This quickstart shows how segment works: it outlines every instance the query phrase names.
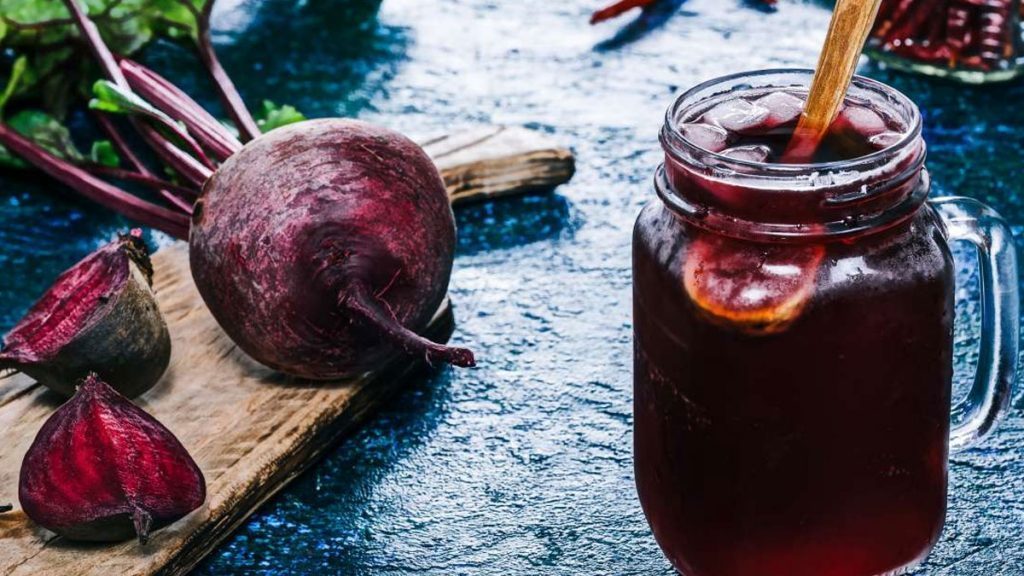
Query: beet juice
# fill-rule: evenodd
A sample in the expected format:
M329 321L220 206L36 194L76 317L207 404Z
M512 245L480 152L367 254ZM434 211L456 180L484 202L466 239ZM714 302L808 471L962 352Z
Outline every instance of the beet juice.
M811 165L783 164L811 73L765 72L716 80L685 94L670 111L662 137L667 159L655 178L660 200L647 205L637 221L634 242L635 388L635 471L639 497L657 540L677 570L688 576L873 576L892 573L922 560L940 535L945 517L952 376L953 266L941 217L946 209L927 205L928 182L917 110L904 96L883 85L859 78ZM979 383L986 392L1012 383L1003 372L998 383ZM978 436L976 421L963 433ZM957 207L977 204L961 198Z

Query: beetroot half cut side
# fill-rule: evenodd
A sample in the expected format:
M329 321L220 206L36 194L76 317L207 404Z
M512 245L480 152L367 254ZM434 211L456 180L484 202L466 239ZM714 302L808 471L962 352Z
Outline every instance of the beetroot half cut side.
M148 390L161 378L169 363L171 344L167 326L157 306L152 288L153 271L146 246L137 230L102 247L59 276L53 285L4 338L0 356L0 368L21 372L67 397L74 395L75 384L91 372L96 372L122 394L134 397Z
M92 541L121 541L135 537L145 545L152 531L178 520L201 506L206 498L205 480L199 467L177 438L158 421L91 373L82 383L73 398L60 407L43 425L26 454L20 471L19 500L26 515L41 526L71 540Z

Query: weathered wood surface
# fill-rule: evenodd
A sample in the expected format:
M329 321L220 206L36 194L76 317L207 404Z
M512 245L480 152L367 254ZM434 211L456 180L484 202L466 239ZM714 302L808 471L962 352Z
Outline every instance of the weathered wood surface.
M207 311L190 278L186 246L178 244L161 250L154 256L155 288L174 340L170 368L159 385L136 401L177 435L203 470L209 490L206 505L185 519L155 533L150 543L141 549L136 541L104 546L71 544L32 524L19 510L0 516L0 567L4 574L104 574L181 573L194 564L247 515L330 445L330 440L353 425L413 368L409 362L397 362L383 371L348 382L327 385L295 381L265 369L241 353L225 335ZM0 449L0 486L4 497L14 497L21 460L41 424L63 400L24 376L3 381L0 423L5 440ZM433 325L434 338L448 338L451 326L447 305Z
M519 193L550 189L569 180L575 171L574 157L569 150L556 146L549 138L538 132L519 127L488 126L477 129L427 140L421 143L441 170L453 204L482 200Z
M424 367L401 357L376 372L351 381L328 384L303 382L269 371L240 352L220 329L203 304L189 273L186 245L178 243L163 249L154 256L155 290L174 342L170 369L159 384L136 401L174 432L194 457L207 479L208 496L204 506L184 519L156 532L148 545L141 548L135 541L109 545L85 545L66 541L30 522L16 503L20 462L41 425L63 399L21 375L0 381L0 503L15 502L15 511L0 515L0 574L16 576L34 574L182 574L191 568L260 505L315 461L331 444L377 406L411 374ZM437 159L453 199L467 200L480 195L488 197L555 186L572 175L572 155L551 145L544 137L519 129L491 129L437 139L426 146ZM447 302L427 330L431 338L446 341L454 326Z

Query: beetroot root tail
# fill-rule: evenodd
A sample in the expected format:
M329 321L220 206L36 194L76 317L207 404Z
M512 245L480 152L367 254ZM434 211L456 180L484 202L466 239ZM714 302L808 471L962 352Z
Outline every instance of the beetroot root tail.
M354 314L364 323L376 329L382 337L401 347L409 355L422 355L429 364L433 365L438 362L446 363L460 367L472 367L476 365L473 352L468 349L448 346L431 341L402 326L392 312L363 284L357 282L340 295L339 304Z
M136 505L132 513L132 521L140 545L148 544L152 522L152 518L150 514Z

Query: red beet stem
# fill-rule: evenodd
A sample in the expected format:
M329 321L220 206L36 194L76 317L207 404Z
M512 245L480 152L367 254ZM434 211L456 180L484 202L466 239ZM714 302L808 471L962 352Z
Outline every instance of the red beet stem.
M590 24L595 24L609 20L635 8L646 8L656 3L661 0L621 0L594 12L590 19ZM776 0L760 0L762 4L773 6L777 3Z
M211 115L189 96L161 76L149 69L129 59L121 59L120 66L132 89L163 112L174 119L185 124L191 134L221 162L225 160L242 147L241 142L230 133Z
M135 172L130 172L126 170L118 170L126 175L119 177L144 183L143 179L166 182L167 186L156 189L165 200L191 214L191 202L184 203L184 199L194 200L199 196L199 192L160 179L137 157L110 118L103 113L96 113L96 119L103 130L114 142L114 146L122 156L128 159L128 163L135 167ZM102 169L89 169L95 173L101 173Z
M85 170L55 156L18 133L5 124L0 123L0 143L25 160L82 195L102 205L149 226L159 229L179 239L188 239L189 217L181 212L171 210L140 199L90 174Z
M165 182L164 186L157 188L158 193L170 203L188 214L192 214L192 202L198 195L197 191L178 185L158 179L134 153L115 126L109 117L102 113L96 113L97 120L117 149L128 161L134 168L135 172L97 167L89 168L92 173L102 173L107 170L111 171L107 175L148 185L147 182L156 181ZM115 170L121 175L114 174Z
M232 81L220 63L212 43L210 32L210 18L214 2L210 0L205 5L201 15L197 19L197 45L199 56L211 77L218 92L223 105L238 129L243 143L258 137L261 133L256 123Z
M895 27L890 34L890 37L896 40L902 40L914 37L930 17L935 14L935 6L929 2L921 2L910 7L903 17L902 22Z
M155 128L141 122L136 125L142 136L153 149L160 159L197 187L201 188L208 178L213 174L212 170L162 136Z
M475 367L475 359L472 351L464 348L451 347L433 342L402 326L385 303L378 298L361 282L356 281L348 289L340 295L339 304L360 318L367 324L377 329L379 333L411 355L423 355L427 362L432 365L437 361L448 363L460 367Z
M156 130L134 118L133 124L147 143L161 159L187 179L201 187L205 181L212 173L212 165L199 150L200 156L205 159L206 166L179 149ZM116 59L101 37L96 26L81 9L77 0L63 0L94 55L99 62L106 76L121 88L131 91L131 88L117 63ZM185 137L186 143L191 146L194 142Z
M199 194L195 189L158 178L150 174L143 174L127 170L92 164L85 167L90 173L111 178L136 183L149 188L171 192L177 206L188 214L192 214L192 205Z
M124 88L128 88L128 83L117 65L116 59L104 42L97 27L82 10L77 0L63 0L78 28L84 37L86 42L103 69L106 76L117 85Z
M152 175L148 168L137 156L127 143L123 136L117 129L112 120L105 113L96 112L95 116L101 127L108 136L120 154L125 157L132 166L141 174Z
M163 127L183 142L193 157L198 160L201 164L212 170L217 166L211 161L198 143L191 135L172 120L159 116L147 117L148 119Z
M144 510L135 505L132 515L133 525L137 535L140 545L148 544L152 522L152 516Z
M659 0L621 0L593 13L590 20L590 24L596 24L616 17L634 8L643 8L655 3Z

